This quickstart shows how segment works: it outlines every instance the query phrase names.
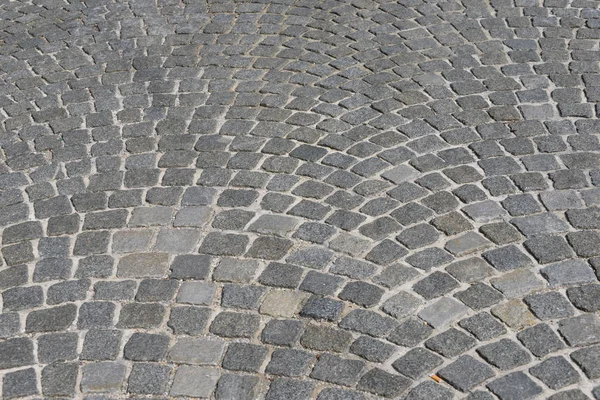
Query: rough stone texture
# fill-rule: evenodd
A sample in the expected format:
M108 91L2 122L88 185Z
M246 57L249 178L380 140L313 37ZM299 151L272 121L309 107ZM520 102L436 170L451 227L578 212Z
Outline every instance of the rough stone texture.
M600 26L597 2L587 0L401 1L120 1L12 1L0 3L0 232L0 376L2 397L107 398L321 399L503 399L597 397L600 291L600 140L600 86L597 47ZM438 368L442 383L429 378Z

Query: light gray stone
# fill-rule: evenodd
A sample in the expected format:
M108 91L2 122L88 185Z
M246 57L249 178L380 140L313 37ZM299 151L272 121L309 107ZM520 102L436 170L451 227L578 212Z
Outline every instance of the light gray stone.
M215 368L187 366L182 366L177 369L170 392L171 396L182 396L208 398L210 397L215 388L221 372Z
M225 344L223 340L216 338L181 338L171 348L167 355L167 359L171 362L180 364L203 365L219 365L224 352Z
M435 328L443 327L459 319L469 312L469 308L454 299L445 297L441 299L425 308L417 315L422 319Z

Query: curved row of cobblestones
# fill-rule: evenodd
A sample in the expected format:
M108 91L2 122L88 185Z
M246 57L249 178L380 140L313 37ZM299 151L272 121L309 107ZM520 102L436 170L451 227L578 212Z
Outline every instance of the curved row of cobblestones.
M0 226L2 238L0 268L0 373L3 398L186 398L319 400L408 399L600 399L600 86L600 4L597 0L325 1L34 0L0 3Z

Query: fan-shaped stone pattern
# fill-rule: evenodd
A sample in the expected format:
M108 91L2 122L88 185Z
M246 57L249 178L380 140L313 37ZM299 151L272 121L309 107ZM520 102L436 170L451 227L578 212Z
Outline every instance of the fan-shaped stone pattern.
M599 115L598 4L583 0L440 1L153 2L149 1L88 2L59 1L10 2L0 6L1 127L0 200L1 254L0 371L3 397L164 396L227 399L273 399L460 398L473 391L469 398L598 397L598 381L600 230Z

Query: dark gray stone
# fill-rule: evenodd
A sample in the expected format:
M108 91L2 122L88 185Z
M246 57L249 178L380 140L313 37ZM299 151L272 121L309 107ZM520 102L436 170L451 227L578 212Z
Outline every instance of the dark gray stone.
M542 388L540 387L526 375L522 372L514 372L493 381L487 385L488 389L491 391L502 400L517 399L523 399L523 400L536 397L542 393Z

